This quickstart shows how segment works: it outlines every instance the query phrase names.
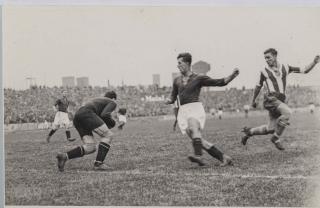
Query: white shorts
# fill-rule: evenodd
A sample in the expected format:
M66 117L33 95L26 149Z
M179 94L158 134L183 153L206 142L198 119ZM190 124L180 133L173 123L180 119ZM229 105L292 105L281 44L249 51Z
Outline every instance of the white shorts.
M71 123L68 116L68 113L64 112L58 111L55 116L53 125L58 128L60 125L60 127L63 126L67 128L69 128Z
M118 117L120 123L121 122L122 122L126 123L127 121L126 116L120 114Z
M195 103L190 103L183 105L180 106L177 118L179 127L183 135L184 134L185 134L188 127L188 120L189 118L193 118L200 122L200 128L203 129L205 124L205 111L203 106L201 102L193 102Z

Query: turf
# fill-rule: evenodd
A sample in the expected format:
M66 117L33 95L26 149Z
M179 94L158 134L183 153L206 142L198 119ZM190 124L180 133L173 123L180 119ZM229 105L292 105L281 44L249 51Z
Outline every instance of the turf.
M178 132L172 132L173 121L169 120L145 119L130 121L122 132L116 132L106 163L111 167L109 171L94 171L92 167L95 154L82 158L67 162L64 173L57 172L55 155L82 143L79 139L71 143L66 140L63 130L59 130L52 138L51 143L47 144L44 139L49 131L25 131L5 133L5 168L6 178L5 197L7 205L86 205L107 206L111 205L148 206L265 206L310 206L316 203L317 195L319 170L320 148L319 144L320 127L319 116L305 113L296 113L292 115L291 124L283 136L284 151L277 150L270 141L268 136L257 136L249 140L246 148L240 144L241 130L242 126L254 126L267 122L267 116L256 116L246 119L242 117L225 118L222 120L208 119L205 128L204 137L215 144L220 149L234 159L234 166L222 167L216 166L220 163L206 154L204 158L207 165L203 167L198 167L187 160L187 156L192 155L191 141ZM72 136L79 137L73 128Z

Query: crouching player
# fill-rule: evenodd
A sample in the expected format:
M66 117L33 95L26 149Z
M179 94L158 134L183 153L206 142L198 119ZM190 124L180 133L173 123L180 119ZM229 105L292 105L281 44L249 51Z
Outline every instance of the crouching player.
M105 169L107 168L103 163L110 148L110 145L113 138L113 134L110 129L114 127L116 123L112 118L111 113L115 110L117 105L115 101L117 97L116 93L113 91L111 91L106 93L104 97L97 98L93 99L80 108L76 113L73 121L74 125L78 132L81 138L83 145L77 147L65 153L60 153L57 155L58 165L59 171L64 171L64 167L67 160L69 160L81 157L85 155L91 154L96 151L96 142L93 136L93 132L100 136L100 142L99 142L97 155L94 164L94 169Z
M120 108L118 112L118 119L119 123L118 126L118 130L123 130L124 125L127 123L126 114L127 111L126 108Z

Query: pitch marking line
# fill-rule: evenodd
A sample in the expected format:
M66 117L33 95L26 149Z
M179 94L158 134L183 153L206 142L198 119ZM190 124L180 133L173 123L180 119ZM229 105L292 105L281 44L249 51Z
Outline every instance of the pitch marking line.
M291 179L296 180L300 179L307 180L309 179L314 180L320 180L320 176L316 176L290 175L270 175L248 174L238 174L210 173L203 173L199 172L193 173L188 173L179 171L175 173L171 172L158 171L156 172L146 170L142 171L138 170L88 170L70 170L66 169L65 172L61 173L62 174L67 174L76 172L77 173L93 173L98 174L115 175L122 174L127 175L131 175L164 176L170 176L174 177L189 176L200 176L213 177L234 178L244 178L277 179L286 179L290 180Z
M314 180L320 180L320 176L314 176L292 175L271 175L249 174L240 174L218 173L211 173L191 172L193 173L183 171L171 172L167 172L160 170L155 170L157 171L151 170L113 170L112 168L108 170L82 170L70 169L66 168L65 171L60 173L58 170L52 171L46 171L45 170L46 174L51 173L57 173L63 175L78 173L90 173L110 175L117 175L121 174L126 175L130 175L163 176L171 176L175 177L188 176L205 176L212 177L235 178L250 178L273 179L295 179L293 180L301 179L305 180L309 179ZM42 170L34 169L28 169L28 172L40 173ZM201 171L201 169L198 170Z

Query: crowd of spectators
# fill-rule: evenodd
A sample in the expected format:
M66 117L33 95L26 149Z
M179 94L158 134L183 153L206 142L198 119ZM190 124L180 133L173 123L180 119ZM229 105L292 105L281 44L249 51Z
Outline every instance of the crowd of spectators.
M4 89L4 121L6 124L13 123L29 123L52 122L54 118L55 112L53 106L56 100L60 98L63 90L68 90L68 97L71 102L69 110L71 119L76 110L89 99L103 95L108 90L113 90L117 92L118 96L118 106L126 108L128 117L151 116L165 115L172 114L172 106L168 106L163 103L164 99L170 95L171 87L164 87L160 88L156 86L130 86L112 87L108 88L104 87L87 87L81 88L75 87L71 88L34 86L29 89L25 90ZM237 89L233 88L220 91L210 91L206 88L202 90L201 99L208 113L212 107L216 109L221 108L225 111L239 111L243 110L243 106L250 103L253 93L253 89ZM320 99L320 87L306 87L292 86L287 88L287 93L288 103L290 107L304 107L312 103L318 106ZM262 103L262 96L260 95L259 99ZM263 108L260 104L258 109Z

